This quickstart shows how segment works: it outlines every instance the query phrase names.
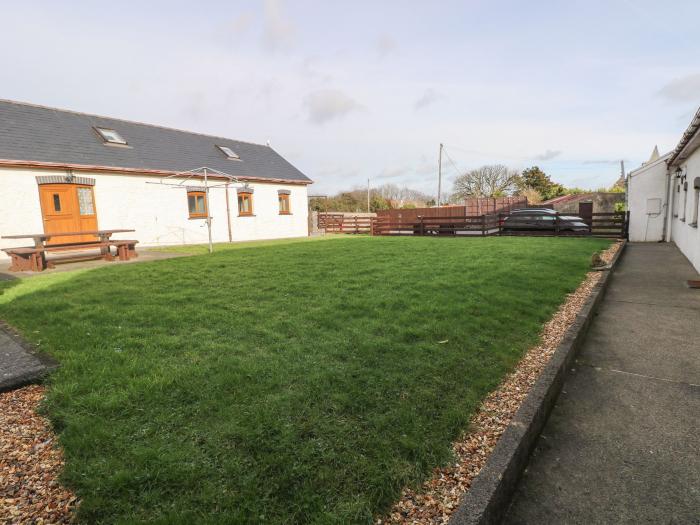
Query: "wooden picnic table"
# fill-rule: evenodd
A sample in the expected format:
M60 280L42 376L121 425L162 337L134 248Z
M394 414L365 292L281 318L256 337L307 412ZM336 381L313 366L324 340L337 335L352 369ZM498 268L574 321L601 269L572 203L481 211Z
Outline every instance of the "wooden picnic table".
M99 248L101 257L108 261L114 260L109 247L115 246L120 260L126 260L137 255L135 250L136 240L111 240L111 236L116 233L134 232L134 229L111 229L107 230L88 230L71 232L7 235L1 238L6 239L33 239L34 247L7 248L2 249L12 257L11 271L29 270L38 271L54 267L53 263L46 260L46 251L71 251L93 249ZM98 240L74 242L68 242L61 244L47 244L48 241L55 238L81 236L96 236Z
M15 239L30 238L34 240L35 246L37 248L45 248L47 247L45 243L52 238L57 237L63 237L83 235L93 235L98 237L101 243L110 240L111 235L118 233L135 232L135 229L111 229L109 230L92 230L73 232L51 233L30 234L12 235L2 236L3 239Z

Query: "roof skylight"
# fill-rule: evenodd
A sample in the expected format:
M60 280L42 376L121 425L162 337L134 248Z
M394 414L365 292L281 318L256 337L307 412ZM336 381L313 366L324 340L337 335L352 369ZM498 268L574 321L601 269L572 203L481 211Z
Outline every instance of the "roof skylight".
M114 144L127 145L127 141L117 132L114 130L106 128L96 127L95 129L100 135L104 139L105 143Z
M227 158L231 159L238 160L240 159L239 155L236 153L230 148L226 146L223 146L219 145L218 148L225 154Z

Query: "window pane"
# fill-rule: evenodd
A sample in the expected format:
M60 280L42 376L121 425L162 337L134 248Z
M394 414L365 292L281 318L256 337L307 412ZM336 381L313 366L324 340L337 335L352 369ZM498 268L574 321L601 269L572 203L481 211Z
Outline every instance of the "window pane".
M60 212L61 210L60 194L53 194L53 201L54 209L56 212Z
M283 195L279 195L279 209L280 213L288 213L289 211L289 200L288 195L281 194Z
M188 201L189 213L192 214L196 213L196 199L194 195L188 195Z
M91 188L78 188L78 195L80 215L95 215L93 195Z
M205 196L203 195L199 195L196 197L197 205L197 212L200 213L206 213L205 204Z
M114 130L103 128L96 128L102 136L106 142L120 144L126 144L126 141Z
M251 200L250 195L244 194L238 195L239 214L251 214Z

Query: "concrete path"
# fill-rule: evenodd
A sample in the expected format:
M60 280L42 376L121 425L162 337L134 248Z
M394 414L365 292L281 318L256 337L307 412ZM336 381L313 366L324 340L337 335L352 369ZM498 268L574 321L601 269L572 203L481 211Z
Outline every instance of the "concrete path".
M505 522L509 524L576 523L627 523L700 524L700 291L687 288L684 281L698 276L674 244L629 244L612 279L604 301L544 430L514 497Z
M19 337L13 334L0 324L0 392L10 390L38 380L57 365L47 357L35 354L27 344L23 343Z
M55 261L57 267L40 272L23 271L21 272L9 272L10 259L0 259L0 280L12 280L20 278L24 278L83 269L88 269L101 267L153 261L189 256L185 253L159 251L153 248L142 248L137 250L138 257L132 258L128 261L105 261L98 258L91 260L86 260L73 262L67 261ZM76 252L76 255L85 255L85 252ZM93 250L96 258L99 255L97 251Z

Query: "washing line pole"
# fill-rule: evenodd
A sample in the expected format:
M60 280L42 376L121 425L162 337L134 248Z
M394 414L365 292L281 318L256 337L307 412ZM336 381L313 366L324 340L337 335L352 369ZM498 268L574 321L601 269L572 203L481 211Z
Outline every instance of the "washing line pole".
M367 210L368 214L371 210L370 209L370 178L368 178L367 181Z
M206 222L208 233L208 249L209 253L213 253L212 228L211 230L212 220L209 205L210 189L222 187L226 189L227 216L229 231L229 240L231 240L231 234L230 213L228 195L228 188L231 183L239 183L238 178L221 171L213 168L202 167L186 171L174 173L156 182L146 180L146 184L166 185L175 188L181 188L186 187L187 182L194 178L198 178L203 176L204 182L206 214ZM211 187L208 182L209 176L209 171L217 178L222 178L226 181L221 184L215 184ZM176 180L181 178L184 179L177 183L163 182L165 181Z
M207 216L208 240L208 244L209 254L213 253L212 233L211 226L211 220L212 218L210 213L209 198L208 173L206 166L203 170L204 172L205 194L205 204L207 212Z
M441 169L442 163L442 159L443 143L440 143L439 147L438 170L438 183L437 204L436 202L437 207L440 207L441 195L442 170Z

